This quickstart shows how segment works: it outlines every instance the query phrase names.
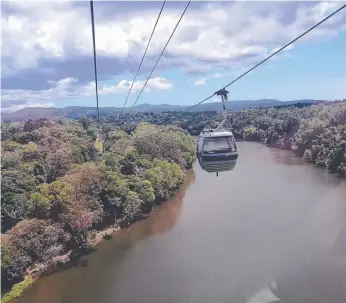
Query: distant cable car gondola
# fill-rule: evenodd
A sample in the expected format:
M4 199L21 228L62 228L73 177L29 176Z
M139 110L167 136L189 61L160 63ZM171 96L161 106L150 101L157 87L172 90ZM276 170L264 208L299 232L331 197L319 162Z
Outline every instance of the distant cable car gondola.
M238 153L236 143L233 134L230 130L222 128L224 123L228 120L229 117L227 113L225 104L227 100L228 91L222 90L216 93L217 95L221 95L223 104L224 119L216 129L205 129L200 133L197 148L197 158L202 169L210 173L217 173L224 171L229 171L234 169L238 157Z

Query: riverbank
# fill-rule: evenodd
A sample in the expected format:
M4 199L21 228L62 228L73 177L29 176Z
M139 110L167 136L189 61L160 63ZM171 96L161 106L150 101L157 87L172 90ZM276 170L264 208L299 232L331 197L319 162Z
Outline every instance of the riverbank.
M293 269L302 269L305 263L325 254L337 239L339 232L345 225L345 183L338 180L334 176L303 162L300 158L294 157L290 151L283 151L250 142L239 142L240 157L234 170L220 174L219 178L204 172L196 162L193 171L187 173L187 186L179 191L173 199L155 208L148 219L139 221L128 228L120 230L112 239L98 244L96 251L80 259L72 268L39 278L15 303L76 303L115 302L119 303L138 302L199 302L203 301L219 303L225 301L236 302L241 299L250 303L253 294L267 285L268 281L275 280ZM320 287L311 289L317 300ZM327 280L328 285L333 286L339 280Z
M10 291L2 296L1 301L2 303L6 303L11 301L21 296L26 289L34 282L34 278L30 276L27 276L23 281L14 285Z
M25 272L24 280L13 285L10 290L6 291L2 294L1 301L2 303L6 303L11 301L19 297L34 283L41 277L47 274L51 274L59 270L64 265L68 265L72 261L70 257L72 250L68 253L57 257L55 257L61 261L54 263L55 262L45 265L41 264L37 264L26 269ZM99 231L95 232L93 237L90 243L91 247L88 252L92 251L103 241L111 238L121 230L120 225L116 226L112 225L114 226L107 227ZM74 255L74 259L81 257L86 254L81 253L77 255ZM136 222L133 222L130 226Z
M113 233L113 223L119 224L121 228L146 217L155 205L170 198L184 181L186 169L190 168L195 158L195 146L192 138L176 127L155 126L144 123L135 126L131 130L123 131L116 125L109 123L102 153L95 147L96 129L92 121L69 121L59 122L46 120L30 121L19 124L9 124L4 126L8 131L3 138L2 145L2 221L2 290L9 289L16 283L29 276L34 278L53 271L80 255L90 251L99 241ZM16 132L9 131L16 127Z
M300 158L305 162L321 168L327 169L329 173L337 174L339 178L346 179L346 167L338 164L336 166L335 162L338 163L343 162L346 158L346 152L345 143L343 146L342 143L338 154L330 160L325 159L325 153L323 159L319 158L317 155L313 155L313 152L309 149L304 149L302 153L299 147L295 141L293 136L284 136L277 140L271 140L265 139L259 140L258 138L252 140L248 138L247 139L243 138L244 141L251 142L255 142L260 143L270 148L274 148L282 150L287 150L292 152L296 156ZM338 146L335 146L335 150L337 150ZM343 157L343 152L345 154Z
M116 227L118 228L113 232L113 226L110 226L95 233L95 236L92 237L91 246L94 247L99 243L105 238L112 237L113 234L118 232L120 229L120 227ZM65 264L70 261L69 255L64 255L56 257L57 264ZM34 270L32 275L29 276L33 279L35 280L42 274L39 274L37 269L41 269L39 267ZM267 147L271 147L286 150L285 146L281 146L280 144L271 144L273 145L266 144ZM21 293L22 292L32 284L26 285L25 283L23 284L19 284L21 285L20 289L22 289ZM9 292L16 294L19 287L13 286L12 290ZM57 267L51 270L50 273L53 272L59 268L61 266L57 266ZM80 257L80 255L76 257ZM133 223L135 222L130 222ZM21 287L24 286L26 287Z
M25 275L23 280L13 285L10 290L5 290L1 297L1 302L6 303L18 298L38 280L42 277L48 274L52 274L60 270L65 266L68 268L73 262L94 251L96 248L102 241L111 239L112 237L116 235L122 230L130 227L137 222L150 217L155 207L149 211L146 210L136 216L133 220L124 222L119 221L115 224L106 227L90 234L90 248L77 252L70 251L66 254L55 257L49 262L45 264L40 263L29 267L25 270ZM176 195L180 190L184 188L184 181L178 189L172 191L169 199L156 204L156 207L166 203Z

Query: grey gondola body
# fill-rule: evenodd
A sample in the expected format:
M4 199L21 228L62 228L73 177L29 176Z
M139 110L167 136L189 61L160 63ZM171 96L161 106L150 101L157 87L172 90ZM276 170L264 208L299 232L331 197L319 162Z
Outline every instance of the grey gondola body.
M238 153L236 143L232 132L227 130L223 131L214 130L210 129L207 129L202 131L199 137L197 145L197 157L200 165L202 169L210 173L226 171L229 171L234 169L238 157ZM219 149L215 144L213 144L220 141L224 145Z

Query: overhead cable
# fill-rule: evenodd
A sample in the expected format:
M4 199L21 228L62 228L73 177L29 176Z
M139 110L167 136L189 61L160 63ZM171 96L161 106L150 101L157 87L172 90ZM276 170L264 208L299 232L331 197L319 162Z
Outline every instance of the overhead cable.
M162 56L165 50L174 34L177 28L185 13L191 2L189 0L183 12L176 25L167 42L161 53L152 70L150 74L142 88L140 92L132 106L129 112L129 114L131 113L135 105L139 99L147 84L158 63Z
M296 41L301 38L314 29L320 25L339 12L346 7L346 4L341 7L316 24L300 35L282 47L266 58L238 77L229 83L220 90L225 89L237 81L256 68L261 65L274 56L283 50ZM196 104L192 106L183 112L184 113L194 108L208 100L218 93L216 91L215 93Z
M149 46L153 35L154 33L159 20L165 4L167 2L165 1L164 1L160 11L153 29L151 34L147 45L145 51L143 55L140 63L134 78L131 84L131 86L128 93L125 101L118 118L120 118L121 114L122 114L124 109L126 105L130 94L134 83L136 79L145 57Z
M97 68L96 55L95 36L94 18L93 1L90 1L91 16L92 30L93 49L94 63L95 83L96 100L97 104L97 115L98 125L99 141L101 141L101 132L100 121L99 108L98 91Z

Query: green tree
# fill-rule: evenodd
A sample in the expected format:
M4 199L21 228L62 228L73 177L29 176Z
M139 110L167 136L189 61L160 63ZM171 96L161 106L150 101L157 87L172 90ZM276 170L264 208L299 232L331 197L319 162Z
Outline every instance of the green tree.
M146 178L150 181L154 190L156 199L159 201L165 200L169 198L171 193L175 189L182 183L184 179L184 175L182 170L178 165L174 163L170 163L166 160L162 161L162 160L155 159L153 168L147 170L146 174Z

